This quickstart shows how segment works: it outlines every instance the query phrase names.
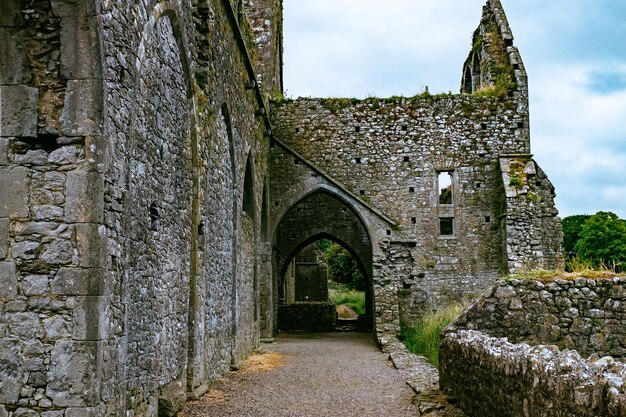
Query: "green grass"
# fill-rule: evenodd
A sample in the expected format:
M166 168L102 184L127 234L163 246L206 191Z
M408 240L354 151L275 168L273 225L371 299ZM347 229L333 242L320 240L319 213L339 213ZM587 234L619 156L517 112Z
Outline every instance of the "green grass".
M439 367L439 352L440 336L442 329L451 323L457 316L461 314L468 304L467 302L459 302L432 313L428 313L418 322L412 325L402 329L401 336L405 345L409 351L415 354L425 356L434 366Z
M353 309L356 313L360 315L365 314L365 296L364 292L353 290L349 290L335 284L334 287L336 288L329 288L329 296L331 301L336 305L345 305Z
M573 258L566 261L566 271L558 270L536 270L520 272L509 275L504 279L535 280L543 282L550 282L557 279L568 280L574 280L578 278L590 278L595 279L612 278L618 275L614 268L609 268L603 265L599 267L594 267L591 262L580 258Z

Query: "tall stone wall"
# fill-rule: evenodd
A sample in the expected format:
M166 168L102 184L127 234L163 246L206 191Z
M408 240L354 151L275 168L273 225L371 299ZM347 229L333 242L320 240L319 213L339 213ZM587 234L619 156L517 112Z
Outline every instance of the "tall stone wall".
M626 392L623 381L626 371L623 361L626 343L625 327L626 315L623 307L626 279L618 277L606 279L559 279L548 282L525 280L502 281L479 299L444 331L440 351L440 385L459 400L461 407L471 415L490 416L545 416L564 415L587 416L619 416L626 413Z
M237 25L237 12L227 0L123 3L34 0L25 2L2 1L0 27L2 62L0 69L2 116L0 131L0 185L4 195L0 210L0 415L92 416L173 414L181 400L201 394L211 382L242 360L257 345L260 334L260 287L272 289L270 268L257 262L261 248L267 247L267 191L267 122L263 101L246 45L255 45ZM274 21L281 21L281 9L263 10ZM278 48L279 40L267 41Z
M465 293L478 293L509 268L508 249L505 245L507 233L507 201L503 190L500 160L503 155L528 154L529 148L524 126L526 114L518 112L516 100L445 95L441 96L392 99L341 100L329 99L305 99L275 103L272 110L276 136L324 172L330 172L333 178L347 189L397 223L390 236L380 236L393 241L410 243L411 262L401 286L409 286L408 300L415 308L409 309L417 313ZM443 170L452 172L452 204L439 204L438 176ZM454 218L454 232L444 236L440 231L440 218ZM532 207L518 216L530 220L540 214L536 207ZM540 266L549 267L553 255L546 250L546 257L537 256ZM548 190L547 205L553 210L552 196ZM533 186L543 190L543 185L533 182ZM552 221L556 213L549 212ZM553 241L545 247L554 247Z
M311 184L293 173L297 164L308 165L319 175L327 175L344 193L360 199L364 206L393 224L380 232L369 231L373 247L373 284L380 294L374 301L380 316L388 317L378 323L391 332L401 320L407 322L438 306L463 297L479 294L506 272L538 268L555 268L562 265L560 225L554 205L554 189L545 175L532 159L528 126L527 77L500 2L490 0L485 7L464 71L461 95L431 95L427 93L410 98L326 99L305 98L274 101L271 107L277 146L271 152L271 172L280 177L280 184L271 188L271 198L278 213L284 213ZM441 199L441 175L450 177L449 199Z

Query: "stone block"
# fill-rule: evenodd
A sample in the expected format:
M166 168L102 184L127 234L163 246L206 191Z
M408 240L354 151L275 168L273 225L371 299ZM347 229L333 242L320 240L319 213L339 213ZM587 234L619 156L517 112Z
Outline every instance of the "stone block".
M24 154L14 154L14 162L17 164L42 166L47 164L48 158L48 154L45 150L40 149L36 150L29 150Z
M8 253L9 243L9 226L10 224L9 219L4 218L0 218L0 260L5 259Z
M21 361L21 357L19 354L19 341L15 339L4 338L0 340L0 403L5 404L14 404L18 401L20 393L24 370Z
M104 179L102 173L79 170L75 170L67 173L66 188L65 217L65 221L69 223L98 223L103 222L104 216Z
M51 352L50 366L47 375L47 382L46 395L52 400L54 405L58 407L87 407L96 405L99 401L100 385L98 368L100 363L99 352L99 345L95 342L76 341L63 339L56 342Z
M48 276L44 275L29 275L24 277L21 283L22 289L25 295L31 296L34 295L41 295L45 293L48 287Z
M16 267L14 262L0 262L0 300L5 301L10 301L14 299L17 295L17 278Z
M0 405L0 417L9 417L8 411L6 409L3 405Z
M7 85L28 84L31 80L31 75L27 59L15 35L11 33L13 30L6 28L0 28L0 39L4 40L0 44L0 54L3 58L0 62L0 85Z
M105 297L87 296L85 297L77 297L77 305L74 311L74 327L73 338L76 340L101 340L107 338L108 320L109 315Z
M67 84L67 88L65 96L64 107L60 119L62 136L87 136L97 134L101 127L102 107L102 80L70 80Z
M87 268L98 268L105 264L106 260L106 229L104 226L100 227L97 223L76 224L76 238L78 246L79 266Z
M43 319L43 325L45 333L46 340L58 340L62 338L68 338L72 336L71 330L72 325L71 321L64 316L60 315L50 317Z
M65 417L98 417L104 414L95 407L89 407L73 408L74 407L66 409L65 413Z
M61 63L60 72L61 78L70 80L75 79L98 79L102 77L101 65L99 65L100 57L100 46L97 36L97 21L95 17L78 16L80 17L63 18L61 22ZM83 4L93 2L80 2Z
M167 384L160 388L158 403L158 408L159 416L177 416L179 412L185 405L187 398L184 384L181 381L175 380L168 384Z
M28 173L28 169L24 167L2 167L0 170L0 190L2 190L2 199L0 199L0 218L20 217L21 218L28 217L29 213L28 204L29 180Z
M74 252L71 241L64 239L54 239L49 243L45 244L45 248L43 252L40 256L41 260L49 264L56 265L65 265L71 263Z
M38 89L24 86L0 86L0 105L1 109L0 132L0 137L37 137L38 97Z
M0 138L0 166L7 165L9 164L8 157L9 143L9 139L5 138Z
M68 414L64 414L64 412L59 410L54 410L56 411L46 411L41 413L41 417L63 417Z
M72 164L78 162L79 158L84 155L83 150L79 147L74 146L70 145L71 146L63 146L57 149L50 153L48 160L48 162L52 164L63 165Z
M60 295L99 295L102 291L104 272L100 269L68 268L61 268L57 273L55 277L51 282L51 288L53 293Z

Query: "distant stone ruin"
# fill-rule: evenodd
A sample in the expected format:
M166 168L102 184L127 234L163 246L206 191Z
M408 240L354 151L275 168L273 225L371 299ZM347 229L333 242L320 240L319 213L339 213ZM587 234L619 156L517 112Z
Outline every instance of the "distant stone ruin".
M287 268L302 249L321 237L340 243L355 257L367 281L365 316L379 338L398 333L401 324L451 301L480 293L508 272L561 266L561 230L553 200L554 188L532 157L529 136L527 76L499 0L488 0L462 73L461 94L423 95L407 98L269 100L282 94L282 0L187 0L124 2L97 0L2 0L0 10L0 417L154 416L175 414L182 401L202 395L212 382L239 364L261 341L274 335L283 314L322 320L323 311L301 301L291 303Z

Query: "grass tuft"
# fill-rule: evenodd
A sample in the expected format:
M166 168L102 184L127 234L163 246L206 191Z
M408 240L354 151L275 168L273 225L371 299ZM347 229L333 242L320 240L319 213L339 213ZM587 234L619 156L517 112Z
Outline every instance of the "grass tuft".
M409 351L415 354L425 356L434 366L439 367L439 348L441 331L463 312L468 305L468 301L453 304L432 313L428 313L419 321L413 325L402 329L401 336L403 342Z
M596 268L592 266L590 262L579 258L574 258L568 261L567 269L572 272L548 270L534 270L525 272L521 272L509 275L505 278L508 280L512 279L525 280L535 280L543 282L549 282L559 279L572 281L578 278L588 278L597 279L612 278L619 275L614 268L610 268L603 265Z

